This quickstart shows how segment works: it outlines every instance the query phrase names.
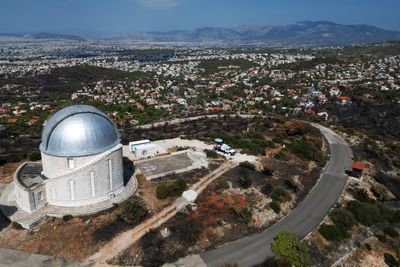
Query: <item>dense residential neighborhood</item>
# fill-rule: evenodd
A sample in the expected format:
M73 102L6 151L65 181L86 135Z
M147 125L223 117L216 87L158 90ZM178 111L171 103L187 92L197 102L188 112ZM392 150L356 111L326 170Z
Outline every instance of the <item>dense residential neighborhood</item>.
M373 100L386 95L394 97L390 101L399 102L399 76L400 56L394 55L372 56L348 60L346 54L350 48L294 49L287 51L277 49L266 52L242 49L233 50L211 49L198 47L188 48L162 48L137 49L134 45L101 43L85 44L83 49L82 44L73 42L68 44L59 43L49 45L37 43L33 47L23 44L11 44L1 49L1 76L3 77L0 89L1 94L9 98L2 100L0 114L3 124L14 123L25 123L29 125L36 123L35 115L27 116L27 111L44 110L54 108L41 101L45 88L36 81L49 78L55 80L55 85L76 79L80 72L96 72L100 67L107 78L81 81L68 89L61 101L80 101L98 103L115 107L106 109L129 125L138 124L126 108L142 110L151 108L172 116L195 112L242 112L258 114L274 111L285 114L303 113L322 116L327 119L331 113L323 108L331 104L342 106L351 105L353 96ZM22 88L20 81L24 77L31 77L32 82ZM76 57L68 54L81 50L90 55ZM124 113L117 109L118 105L124 107Z

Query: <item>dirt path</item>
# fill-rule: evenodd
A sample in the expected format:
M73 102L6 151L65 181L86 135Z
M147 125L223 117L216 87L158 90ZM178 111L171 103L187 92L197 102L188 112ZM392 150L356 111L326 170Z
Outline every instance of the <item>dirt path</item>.
M107 265L106 261L117 255L138 240L149 231L160 226L178 213L175 207L175 203L173 203L152 217L148 219L134 228L119 234L115 238L105 245L96 253L88 258L87 260L97 266L105 266ZM229 162L221 166L200 180L196 184L192 185L190 189L195 190L199 194L213 181L237 165L237 163Z

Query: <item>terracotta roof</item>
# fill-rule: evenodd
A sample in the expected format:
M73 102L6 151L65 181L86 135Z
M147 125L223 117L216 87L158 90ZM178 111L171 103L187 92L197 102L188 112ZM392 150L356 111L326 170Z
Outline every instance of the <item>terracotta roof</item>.
M364 163L360 162L352 162L352 168L355 169L360 170L362 171L366 166Z
M349 100L351 99L347 96L339 96L338 99L343 100Z

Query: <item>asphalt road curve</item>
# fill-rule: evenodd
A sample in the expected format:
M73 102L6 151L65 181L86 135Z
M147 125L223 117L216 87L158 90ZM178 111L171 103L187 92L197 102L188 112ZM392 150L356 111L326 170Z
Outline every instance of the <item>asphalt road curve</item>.
M274 256L271 250L271 243L277 234L282 231L288 231L296 233L301 238L303 238L319 225L340 196L344 188L347 178L345 171L350 169L351 165L352 152L350 148L343 139L331 130L318 124L311 124L315 127L319 129L328 141L330 148L330 158L322 173L319 181L302 203L283 219L264 231L224 245L214 250L206 252L200 255L206 265L210 267L220 267L226 263L236 263L241 267L251 266L261 263L268 257Z

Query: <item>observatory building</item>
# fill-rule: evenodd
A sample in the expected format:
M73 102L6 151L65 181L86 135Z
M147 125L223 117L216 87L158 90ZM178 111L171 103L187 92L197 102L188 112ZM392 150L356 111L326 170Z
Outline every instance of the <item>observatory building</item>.
M63 109L57 112L48 120L43 129L40 147L42 163L25 163L15 172L14 189L17 204L22 210L31 213L47 205L62 207L79 207L97 204L114 198L124 190L122 146L118 130L113 122L104 113L93 107L85 105L75 105Z

